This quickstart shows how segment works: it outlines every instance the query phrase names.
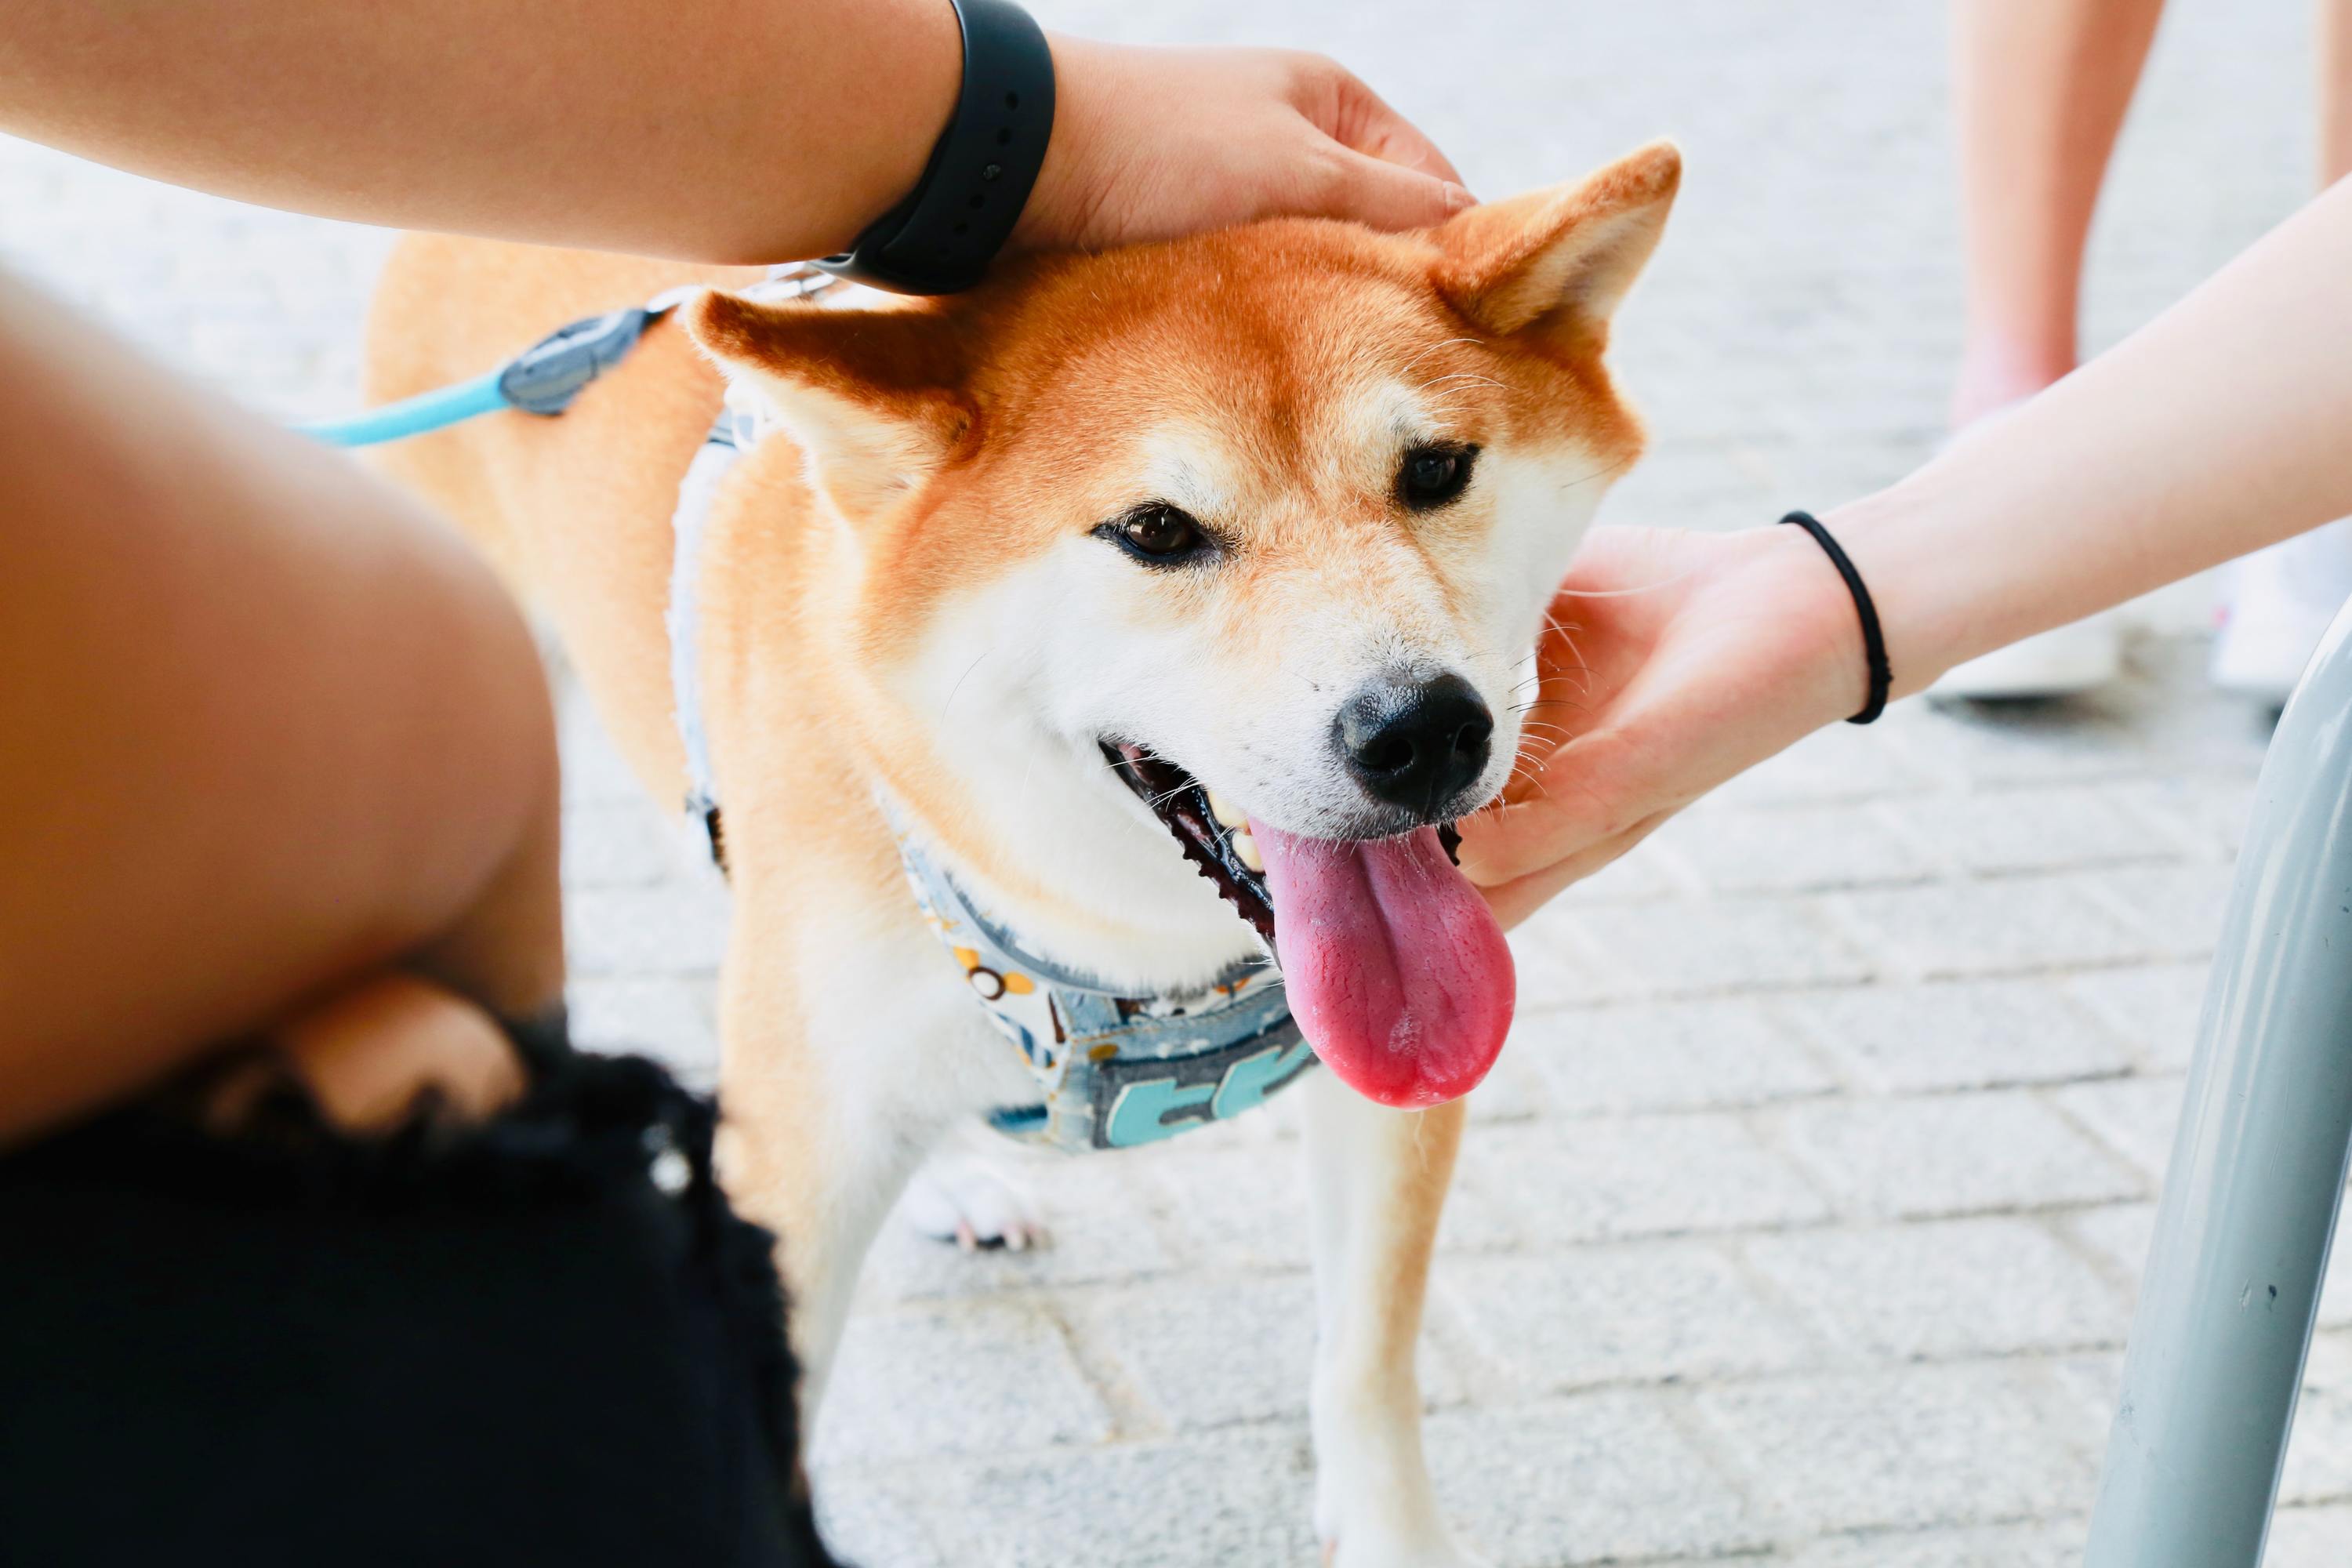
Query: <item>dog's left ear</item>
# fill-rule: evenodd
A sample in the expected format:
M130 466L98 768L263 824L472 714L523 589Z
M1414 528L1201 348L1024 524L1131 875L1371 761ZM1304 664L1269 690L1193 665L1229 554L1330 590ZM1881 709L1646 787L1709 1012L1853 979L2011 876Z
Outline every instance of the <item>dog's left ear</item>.
M917 488L943 464L973 425L973 410L958 390L963 359L958 328L939 311L925 308L859 310L794 302L765 303L709 290L680 309L685 329L735 386L750 393L783 426L807 457L811 480L852 522L862 521Z
M1675 143L1655 142L1573 184L1554 187L1465 211L1434 231L1443 254L1433 277L1440 292L1474 321L1499 335L1536 332L1605 343L1607 322L1657 245L1679 184L1682 159Z

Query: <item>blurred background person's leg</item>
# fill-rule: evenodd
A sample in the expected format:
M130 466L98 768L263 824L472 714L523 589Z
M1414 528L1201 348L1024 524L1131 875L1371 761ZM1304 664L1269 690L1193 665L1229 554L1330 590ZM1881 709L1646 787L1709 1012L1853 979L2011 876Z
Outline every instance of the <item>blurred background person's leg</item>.
M2210 669L2215 684L2271 706L2282 706L2331 621L2352 592L2352 519L2347 519L2245 558L2225 571L2221 621ZM2352 173L2352 0L2316 0L2317 186L2323 190Z
M1950 413L1955 430L2040 390L2074 368L2080 283L2087 236L2112 152L2158 25L2163 0L1958 0L1955 16L1955 82L1967 252L1967 338Z
M2074 369L2083 256L2107 165L2162 12L2162 0L1957 0L1954 68L1966 247L1966 341L1950 412L1954 432L2032 395ZM2101 618L2047 633L1957 668L1936 689L1964 697L2042 696L2087 689L2116 674L2119 639L2112 622Z
M2075 367L2083 258L2107 165L2159 19L2163 0L1958 0L1955 15L1955 77L1967 252L1967 339L1950 409L1955 434L2038 392ZM2221 687L2273 706L2283 702L2336 612L2352 593L2352 520L2259 552L2226 570L2211 677ZM2120 632L2113 617L2098 617L2025 640L1954 669L1934 689L1938 695L1974 698L2045 697L2090 690L2120 669ZM2352 0L2317 0L2318 184L2323 189L2352 170Z
M2352 172L2352 0L2318 0L2318 59L2319 180L2323 188Z

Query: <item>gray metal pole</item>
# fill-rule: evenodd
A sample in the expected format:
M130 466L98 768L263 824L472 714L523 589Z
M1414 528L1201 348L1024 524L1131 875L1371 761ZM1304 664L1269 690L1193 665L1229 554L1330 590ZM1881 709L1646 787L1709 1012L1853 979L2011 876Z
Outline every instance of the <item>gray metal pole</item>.
M2263 1550L2352 1147L2352 607L2336 620L2284 714L2261 773L2252 819L2226 916L2133 1328L2084 1568L2256 1568Z

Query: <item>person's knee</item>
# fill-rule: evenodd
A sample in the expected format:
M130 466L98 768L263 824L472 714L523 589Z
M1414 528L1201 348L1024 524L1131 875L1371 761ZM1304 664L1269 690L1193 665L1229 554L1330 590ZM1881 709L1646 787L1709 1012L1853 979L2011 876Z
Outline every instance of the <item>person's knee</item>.
M486 1120L521 1094L525 1072L511 1044L487 1011L444 987L405 973L387 973L356 983L296 1012L259 1037L260 1052L223 1071L205 1091L203 1120L215 1131L234 1136L275 1088L292 1079L325 1121L344 1131L361 1135L386 1135L421 1116L468 1123Z

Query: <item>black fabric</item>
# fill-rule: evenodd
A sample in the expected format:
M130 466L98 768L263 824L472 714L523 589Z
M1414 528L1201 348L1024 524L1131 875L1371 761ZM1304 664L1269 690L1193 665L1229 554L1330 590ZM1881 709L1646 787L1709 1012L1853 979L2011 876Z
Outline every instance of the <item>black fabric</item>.
M298 1096L282 1096L249 1134L226 1144L154 1106L123 1110L0 1160L0 1563L52 1565L212 1564L356 1568L827 1564L797 1481L792 1368L768 1234L732 1215L709 1174L712 1110L643 1059L588 1058L518 1033L535 1076L524 1102L483 1128L450 1134L422 1121L386 1143L357 1143L327 1131Z

